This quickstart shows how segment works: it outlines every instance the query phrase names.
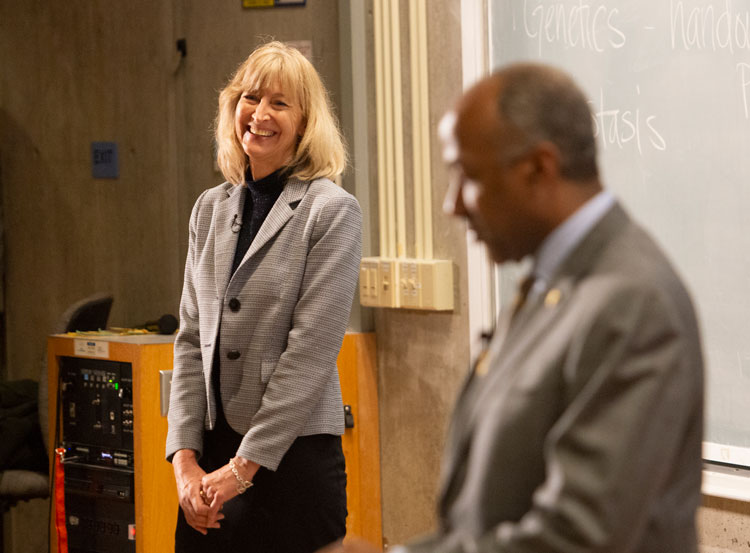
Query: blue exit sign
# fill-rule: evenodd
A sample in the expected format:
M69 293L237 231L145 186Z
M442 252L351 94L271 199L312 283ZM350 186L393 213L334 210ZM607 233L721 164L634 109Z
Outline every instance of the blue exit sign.
M115 179L119 177L118 154L117 142L91 142L92 164L92 174L93 178L106 178Z

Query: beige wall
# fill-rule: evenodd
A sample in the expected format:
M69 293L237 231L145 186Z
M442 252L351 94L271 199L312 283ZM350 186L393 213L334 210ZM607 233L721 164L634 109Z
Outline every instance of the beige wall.
M37 376L46 334L68 304L97 290L110 291L116 296L111 319L114 324L136 324L176 309L179 293L178 211L174 207L177 182L168 162L175 156L170 140L173 124L168 102L173 48L170 3L141 1L115 3L95 2L60 3L31 0L23 3L0 1L0 67L0 171L5 239L6 358L8 377ZM119 144L120 179L95 181L91 176L90 145L92 141L113 141Z
M447 183L436 136L432 133L433 240L436 258L454 260L455 310L450 313L432 313L404 310L382 309L375 312L375 327L377 335L381 421L381 457L384 537L391 543L399 543L434 529L436 522L436 494L443 440L457 390L469 366L465 226L442 214L441 205ZM428 14L428 32L430 103L430 127L435 130L440 118L461 92L462 81L461 64L460 6L458 2L442 1L439 8L430 3ZM411 141L409 43L406 2L402 2L402 82L404 86L404 141L407 190L406 197L411 198ZM406 253L414 255L410 244Z
M194 0L109 2L76 0L69 2L0 0L0 181L5 233L5 315L8 326L5 357L8 378L36 377L48 329L69 303L96 290L111 290L116 297L110 323L129 326L177 309L187 237L187 219L197 193L222 179L213 169L211 127L218 89L263 34L283 40L312 40L315 63L340 106L343 74L339 66L340 47L338 1L309 0L306 8L242 11L239 0ZM456 309L451 313L379 310L374 313L378 357L381 424L384 536L392 543L401 542L435 527L434 501L443 438L455 394L469 362L464 226L441 216L440 205L446 184L433 135L433 199L435 255L455 262ZM429 0L430 106L432 129L461 87L459 1ZM709 499L701 514L701 540L721 553L748 551L748 505ZM44 551L42 528L46 525L46 501L37 501L17 507L6 528L9 553ZM90 142L118 141L120 152L120 179L93 180L90 173ZM374 126L369 132L371 191L377 179ZM377 233L376 194L372 192L368 218ZM408 85L408 34L404 25L404 83ZM187 38L187 57L181 61L174 41ZM408 109L405 114L407 164L410 145ZM375 236L368 245L373 253L378 250ZM371 48L365 63L373 65Z
M110 322L117 324L136 324L176 310L181 276L178 246L178 212L174 207L178 184L171 170L173 118L169 103L173 54L171 3L167 2L55 2L31 0L20 3L2 0L0 4L0 178L5 252L4 277L6 334L4 360L8 378L38 378L47 335L67 305L95 291L111 291L116 297ZM6 550L13 553L46 551L47 501L38 500L20 505L6 519ZM90 142L111 140L119 144L120 174L119 180L95 180L91 178Z
M699 515L699 541L701 545L701 553L750 553L750 503L714 497L705 497Z

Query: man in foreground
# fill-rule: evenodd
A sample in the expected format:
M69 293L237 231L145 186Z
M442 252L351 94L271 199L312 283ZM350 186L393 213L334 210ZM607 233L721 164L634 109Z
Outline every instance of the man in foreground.
M447 442L442 474L438 531L413 544L395 548L399 553L450 552L577 553L697 553L695 515L700 499L703 386L702 352L695 314L687 291L660 249L600 184L591 116L586 98L568 76L548 66L527 64L505 67L469 89L445 124L445 156L454 174L445 202L445 211L465 219L499 264L532 256L532 271L521 287L517 305L506 310L486 352L476 364L457 401ZM367 546L351 543L344 551L368 551Z

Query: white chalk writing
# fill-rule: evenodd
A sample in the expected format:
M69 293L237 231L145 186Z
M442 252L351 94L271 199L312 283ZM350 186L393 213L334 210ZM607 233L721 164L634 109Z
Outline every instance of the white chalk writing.
M571 6L567 3L559 2L548 5L542 5L542 0L523 0L523 15L524 31L529 38L536 39L539 56L545 44L555 44L592 50L596 52L603 52L607 46L616 49L623 47L626 42L626 36L618 26L616 20L620 10L616 8L609 8L601 4L593 6L583 0L579 0L578 5Z
M748 106L748 88L750 88L750 64L741 62L736 65L739 76L745 117L746 119L750 118Z
M683 1L670 0L670 21L671 45L673 49L696 50L727 50L731 52L750 49L750 12L746 10L734 10L730 0L725 0L724 5L718 8L709 2L686 11Z
M655 115L646 115L642 113L640 108L628 109L611 108L605 105L604 89L600 89L598 106L592 106L595 135L601 139L604 148L614 145L622 149L628 144L634 141L639 154L643 154L644 146L660 151L666 150L667 145L664 138L657 128ZM636 85L636 93L640 96L640 87Z

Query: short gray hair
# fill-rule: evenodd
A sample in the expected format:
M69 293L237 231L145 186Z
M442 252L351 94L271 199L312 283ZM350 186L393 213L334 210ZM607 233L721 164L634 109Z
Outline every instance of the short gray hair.
M592 115L587 98L569 75L555 68L543 64L524 63L507 66L497 71L494 76L502 81L498 102L498 109L502 120L519 130L527 138L527 148L541 141L549 141L557 146L561 154L561 173L563 177L575 180L584 180L597 177L596 146Z

